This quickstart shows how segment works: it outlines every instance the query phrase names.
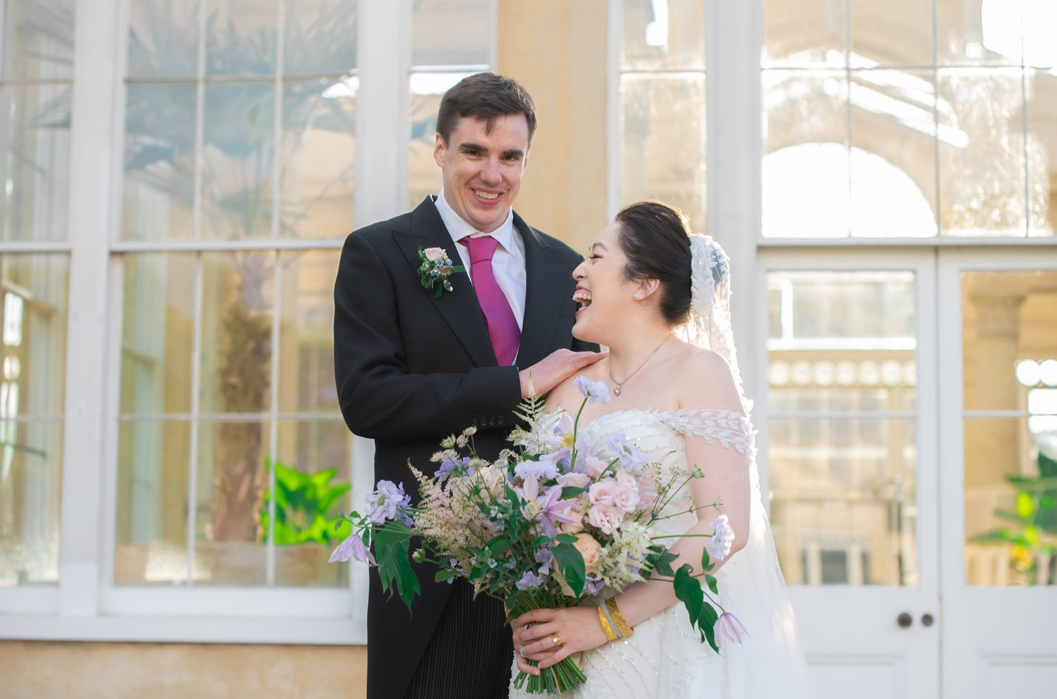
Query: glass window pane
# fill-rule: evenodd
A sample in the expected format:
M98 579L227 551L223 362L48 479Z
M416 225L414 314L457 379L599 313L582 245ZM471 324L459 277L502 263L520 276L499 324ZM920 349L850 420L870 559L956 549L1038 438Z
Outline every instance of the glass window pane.
M412 66L486 66L489 62L489 49L494 20L489 0L417 0L413 5L412 28Z
M274 302L274 276L275 252L234 251L201 254L203 280L202 333L200 376L200 412L204 414L223 413L260 413L269 410L271 403L272 330Z
M114 580L116 585L140 585L186 583L188 576L188 500L191 423L183 421L159 422L119 422L118 447L117 509L114 572Z
M72 87L68 84L9 86L0 88L0 138L5 145L5 156L0 163L0 181L6 182L6 193L0 197L0 209L3 213L3 241L58 241L67 239L68 176Z
M968 272L962 274L963 390L965 409L1027 411L1027 394L1032 387L1057 385L1057 338L1053 331L1057 326L1057 272L1047 271L1024 272Z
M2 268L2 320L3 384L6 392L0 404L0 415L9 418L21 416L61 416L64 412L67 313L68 303L68 256L56 254L10 254L0 257Z
M128 84L125 126L123 205L120 237L125 240L191 239L195 233L192 211L194 183L195 121L197 94L195 84Z
M829 584L915 586L917 582L916 499L916 428L912 420L852 418L844 419L804 419L773 419L769 422L768 459L770 474L771 520L782 569L789 584Z
M959 2L940 1L936 3L938 46L939 64L967 65L1020 66L1022 58L1022 33L1021 0L963 0Z
M65 80L72 79L76 0L51 0L44 2L37 0L8 0L4 4L3 31L3 80Z
M410 78L410 124L408 185L409 189L409 207L416 207L428 194L439 194L442 183L441 170L433 159L439 105L444 92L472 73L464 72L432 73L411 73Z
M354 70L357 64L359 0L288 0L285 15L284 74L344 73Z
M339 80L291 82L284 86L283 110L284 114L282 151L282 197L280 203L280 237L321 238L345 237L353 228L353 200L355 161L356 82L352 79Z
M337 529L339 513L349 511L351 504L351 435L343 421L280 422L278 426L278 456L276 460L276 489L286 497L276 499L275 537L276 551L275 583L279 586L309 586L344 587L348 585L349 566L329 563L328 559L334 547L349 534L348 524ZM262 531L267 532L269 498L266 494L261 506ZM279 507L280 502L288 503L285 507Z
M639 70L660 69L705 69L705 25L706 3L699 0L624 0L622 62L623 68Z
M1052 68L1057 67L1057 44L1052 39L1053 27L1057 26L1057 5L1050 0L1021 0L1024 37L1023 42L1024 62L1027 66Z
M161 254L130 254L124 257L123 276L123 319L121 365L121 413L128 415L154 415L191 412L192 354L194 325L195 273L196 256L192 253Z
M205 101L204 144L202 156L201 237L209 239L271 238L272 225L275 88L270 83L212 83L206 86Z
M194 580L196 585L264 585L266 581L266 547L260 520L260 508L264 491L268 483L268 468L266 457L270 438L268 424L259 422L202 422L199 428L194 556Z
M706 157L705 76L699 73L657 75L643 74L625 74L621 76L622 124L623 200L627 202L648 199L659 199L683 209L690 217L694 230L703 232L705 223L706 187Z
M200 0L129 0L129 57L127 71L129 77L195 77L198 73L200 18Z
M924 237L936 235L936 161L935 92L932 71L861 70L853 72L850 88L852 149L850 159L850 226L852 237Z
M1053 236L1057 231L1057 69L1047 71L1027 71L1027 144L1029 199L1029 236ZM1057 42L1050 42L1049 46L1057 46Z
M762 167L762 228L764 236L846 237L850 230L850 169L848 113L848 81L844 72L774 70L763 73L764 139L764 155Z
M340 253L336 251L282 253L280 257L281 271L281 301L279 401L281 413L337 412L339 408L334 377L333 320L334 313L333 290Z
M800 0L764 0L764 44L762 61L764 66L843 67L847 65L846 50L846 0L820 0L807 4Z
M984 71L966 69L962 70L941 70L938 76L939 106L941 110L940 175L941 226L945 235L1024 236L1026 232L1025 217L1025 185L1022 72L1018 70L994 69Z
M63 425L59 422L24 422L7 419L0 417L0 588L19 585L54 584L59 581L63 444ZM14 383L5 380L0 387L0 401L10 397Z
M1057 585L1057 405L1051 405L1051 414L1030 419L967 419L964 424L965 444L965 574L968 585L993 586L1020 586Z
M262 75L273 74L276 70L277 27L279 10L279 0L209 0L206 33L206 74L211 75Z
M900 66L929 66L933 64L933 3L928 0L896 0L880 4L874 0L850 0L849 5L851 32L849 61L852 67ZM895 36L899 37L898 41L892 41Z

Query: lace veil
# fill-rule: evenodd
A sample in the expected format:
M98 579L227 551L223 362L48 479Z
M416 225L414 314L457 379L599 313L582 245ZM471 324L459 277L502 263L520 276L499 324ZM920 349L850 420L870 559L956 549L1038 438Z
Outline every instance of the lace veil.
M722 567L731 590L753 590L752 603L741 607L740 616L749 634L749 641L743 646L726 645L731 663L746 663L742 672L730 672L730 682L747 683L744 687L730 686L730 697L807 698L806 662L799 641L793 612L777 557L774 541L762 497L754 440L750 455L750 479L752 491L749 540L745 547ZM692 299L691 317L679 333L685 340L699 347L710 349L724 357L730 367L746 416L750 415L751 403L745 396L733 335L730 304L731 290L729 257L710 236L695 234L690 236Z

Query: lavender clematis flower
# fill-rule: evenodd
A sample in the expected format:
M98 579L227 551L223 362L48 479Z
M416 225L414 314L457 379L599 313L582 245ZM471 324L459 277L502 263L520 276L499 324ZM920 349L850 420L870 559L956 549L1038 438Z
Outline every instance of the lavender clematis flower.
M531 587L539 587L545 580L544 576L535 574L531 571L526 571L520 580L516 584L517 589L524 591Z
M600 402L604 404L609 404L611 400L607 384L601 381L592 381L583 375L579 375L573 380L573 385L581 391L588 400L588 403Z
M389 480L383 480L378 482L376 491L369 494L365 499L368 509L367 516L374 522L380 524L386 521L398 520L412 527L414 522L400 508L410 507L410 496L405 493L402 484L398 485Z
M564 513L577 502L573 499L565 500L559 500L562 490L561 486L551 486L544 495L539 495L539 485L537 479L530 476L525 482L523 491L533 518L540 523L540 531L546 536L554 536L556 529L556 524L561 523L574 524L576 520Z
M351 558L371 566L378 566L374 556L365 545L360 535L353 533L348 537L334 550L329 559L329 562L346 562Z
M722 646L728 641L741 644L744 639L748 637L748 633L743 624L732 613L724 612L720 616L715 625L715 639L718 646Z
M716 560L721 561L729 555L734 537L734 533L729 524L728 516L724 514L719 516L709 524L714 533L708 542L709 555Z

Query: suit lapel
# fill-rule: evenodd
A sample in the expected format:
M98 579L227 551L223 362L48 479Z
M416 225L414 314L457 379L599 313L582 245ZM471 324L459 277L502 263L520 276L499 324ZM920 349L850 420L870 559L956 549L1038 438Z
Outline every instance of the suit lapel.
M554 251L543 237L530 227L515 212L514 224L521 236L525 246L527 288L522 337L518 355L518 365L523 368L539 362L546 355L557 319L557 313L561 306L561 297L568 288L568 281L561 276L567 273L554 258Z
M477 366L497 366L497 360L492 346L485 319L467 272L452 275L451 280L453 292L444 292L439 300L431 290L421 289L450 327ZM457 265L460 259L455 244L443 223L432 197L428 197L412 212L410 231L395 231L396 240L411 268L410 277L415 284L419 284L417 269L422 265L418 254L419 248L442 247Z

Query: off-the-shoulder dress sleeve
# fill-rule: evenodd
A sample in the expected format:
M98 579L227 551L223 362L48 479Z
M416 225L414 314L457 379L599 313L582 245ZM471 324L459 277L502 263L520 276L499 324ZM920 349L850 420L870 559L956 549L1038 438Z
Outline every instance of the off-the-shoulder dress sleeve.
M702 409L698 410L679 410L655 413L664 423L692 440L696 437L701 437L710 445L718 444L724 448L732 448L746 456L753 457L755 450L754 431L748 418L738 413L726 410Z

